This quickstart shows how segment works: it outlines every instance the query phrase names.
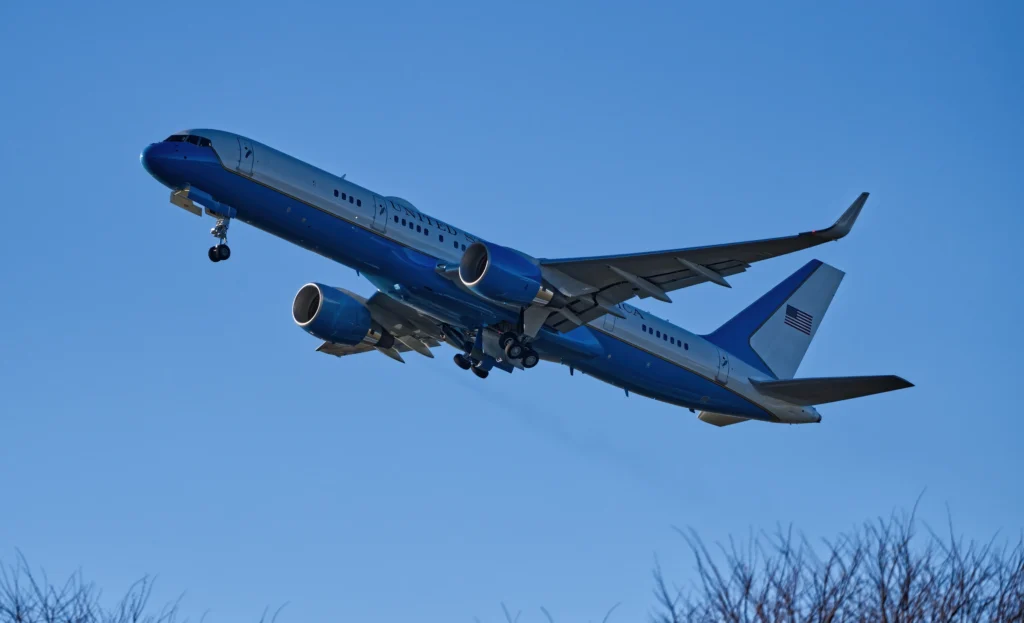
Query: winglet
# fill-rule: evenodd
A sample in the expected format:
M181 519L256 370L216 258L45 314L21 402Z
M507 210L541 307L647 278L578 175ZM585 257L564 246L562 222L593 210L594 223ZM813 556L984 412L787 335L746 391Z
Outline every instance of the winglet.
M869 192L863 192L850 206L832 226L824 230L809 232L813 235L828 240L837 240L842 238L849 234L861 211L865 203L869 196Z

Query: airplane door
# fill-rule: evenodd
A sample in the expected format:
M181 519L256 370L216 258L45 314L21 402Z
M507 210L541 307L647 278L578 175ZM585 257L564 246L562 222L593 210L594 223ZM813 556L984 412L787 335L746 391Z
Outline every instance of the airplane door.
M239 161L236 169L241 173L247 176L252 176L255 158L254 149L251 141L242 137L238 137L240 150L239 155Z
M723 385L727 384L729 377L729 370L730 366L728 354L720 349L718 349L719 364L718 366L715 381Z
M375 211L373 221L373 228L378 231L385 232L390 214L387 200L375 195Z

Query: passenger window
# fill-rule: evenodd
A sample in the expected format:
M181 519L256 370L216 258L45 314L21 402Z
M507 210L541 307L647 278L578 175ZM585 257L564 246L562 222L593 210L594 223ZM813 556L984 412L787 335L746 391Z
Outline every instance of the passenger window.
M661 332L659 331L656 332L656 337L661 337Z
M453 241L454 248L458 249L459 248L459 244L458 241Z
M684 343L684 350L688 350L688 343Z
M399 222L399 218L396 214L394 217L394 221L397 223Z
M410 230L413 230L414 228L414 223L410 221L408 227L409 225Z
M642 329L645 333L647 331L647 327L644 323L644 325L642 325Z
M464 251L466 250L466 245L464 244L461 245L461 250Z
M663 335L663 340L667 342L668 341L668 337L667 333Z
M401 221L401 223L404 227L407 224L406 221L407 220L403 218ZM397 220L397 217L396 218Z
M334 196L337 197L339 196L339 191L336 189L334 189Z
M670 343L673 345L675 345L675 338L673 337L670 338Z
M357 206L361 206L361 200L357 199L356 204Z
M429 229L425 228L424 229L424 234L427 236L429 236Z
M442 242L443 244L444 239L443 235L439 235L439 242Z
M348 198L349 204L354 203L354 199L353 196L350 195Z
M342 200L345 200L347 198L346 193L343 192L341 195Z

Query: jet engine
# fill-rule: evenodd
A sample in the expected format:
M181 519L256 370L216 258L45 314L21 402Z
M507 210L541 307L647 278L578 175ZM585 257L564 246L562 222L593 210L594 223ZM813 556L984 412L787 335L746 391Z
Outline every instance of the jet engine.
M468 247L461 259L459 269L459 277L464 286L480 296L504 303L526 306L532 305L545 306L552 305L559 306L564 305L564 297L546 286L542 277L540 267L524 255L514 250L490 243L476 242Z
M382 349L388 349L394 346L395 338L372 319L370 312L362 301L340 290L316 283L311 283L302 287L296 295L292 307L293 319L299 326L312 335L328 342L350 345L354 345L365 342Z

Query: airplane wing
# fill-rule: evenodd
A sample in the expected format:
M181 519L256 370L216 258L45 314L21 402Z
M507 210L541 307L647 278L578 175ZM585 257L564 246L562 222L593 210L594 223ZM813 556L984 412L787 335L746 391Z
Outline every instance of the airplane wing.
M367 343L351 345L323 342L316 351L340 357L378 350L391 358L404 363L401 354L413 351L433 359L433 354L430 349L441 345L442 329L436 320L422 314L413 308L380 292L376 293L368 300L350 291L342 290L347 294L361 301L369 309L372 318L396 338L394 346L389 349L381 349Z
M860 195L831 227L790 236L753 241L626 255L618 255L571 259L542 259L541 266L544 277L572 300L568 308L577 318L571 319L561 314L552 314L546 323L560 331L568 331L577 326L575 321L588 322L607 313L620 314L613 306L636 296L671 302L668 292L705 282L730 287L725 277L744 272L752 263L802 250L845 237L851 230L869 195L866 191Z

